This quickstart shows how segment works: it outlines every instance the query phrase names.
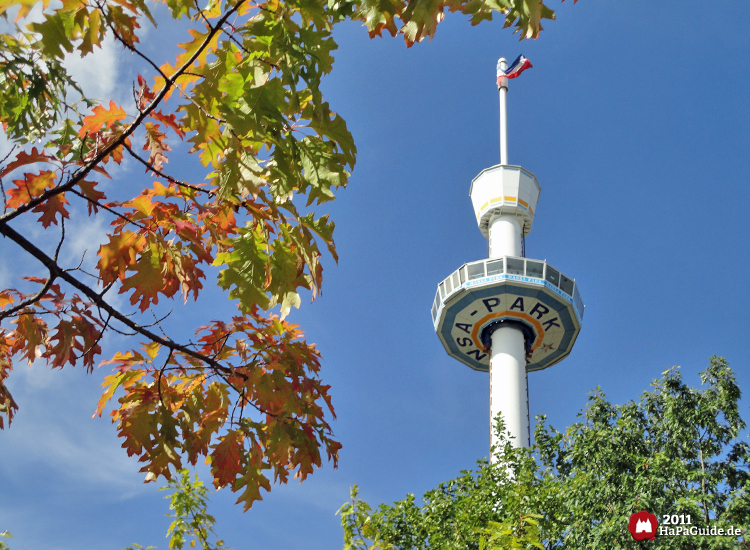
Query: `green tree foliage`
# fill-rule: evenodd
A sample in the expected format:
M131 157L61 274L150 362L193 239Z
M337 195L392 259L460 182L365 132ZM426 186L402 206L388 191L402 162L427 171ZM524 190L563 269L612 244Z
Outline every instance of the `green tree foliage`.
M480 531L479 550L506 550L525 549L533 547L544 550L541 538L541 531L537 520L543 517L537 514L522 514L514 521L508 521L501 523L490 521L487 528Z
M511 448L499 422L500 441L493 466L481 461L476 472L468 472L426 493L419 505L413 495L373 511L353 493L353 501L341 508L346 548L366 549L376 540L380 547L405 550L499 548L560 548L580 550L625 549L638 547L626 529L630 515L644 509L661 518L665 515L690 515L693 527L741 528L740 536L659 536L647 544L654 549L725 549L745 547L750 523L750 448L742 432L746 426L737 408L741 392L725 359L713 357L708 368L701 374L701 389L686 386L677 368L668 369L639 399L616 407L597 389L580 415L582 419L563 434L545 424L544 417L538 418L534 444L528 451Z
M166 496L170 501L170 509L175 512L169 515L174 518L169 528L167 535L170 539L169 548L181 550L188 538L192 538L189 545L192 549L196 546L202 550L231 550L231 548L224 546L223 541L217 539L214 544L208 542L211 537L216 538L214 530L215 518L207 513L208 497L208 491L196 474L192 481L189 470L183 469L176 474L162 490L171 490L173 494Z
M343 505L336 513L341 516L341 521L344 532L345 550L392 550L394 546L381 540L380 525L372 521L372 508L358 497L358 488L355 484L351 490L350 495L351 501Z
M188 468L176 472L168 482L167 486L159 489L171 491L165 498L170 501L170 509L174 513L166 515L174 518L168 529L167 535L170 550L181 550L189 539L189 547L204 550L233 550L216 537L214 530L215 519L207 511L209 497L207 489L199 479L197 473L192 480ZM124 550L148 550L156 547L150 546L145 548L137 544ZM209 542L211 538L216 539L214 543Z

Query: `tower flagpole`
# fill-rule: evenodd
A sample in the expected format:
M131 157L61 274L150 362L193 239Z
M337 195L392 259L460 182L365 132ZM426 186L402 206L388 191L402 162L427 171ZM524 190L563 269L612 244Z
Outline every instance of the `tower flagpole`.
M498 87L500 111L499 117L500 127L500 162L503 166L508 164L507 131L507 110L506 97L508 89L508 78L504 76L507 66L507 62L505 58L501 57L498 61L497 67L498 77L497 81Z

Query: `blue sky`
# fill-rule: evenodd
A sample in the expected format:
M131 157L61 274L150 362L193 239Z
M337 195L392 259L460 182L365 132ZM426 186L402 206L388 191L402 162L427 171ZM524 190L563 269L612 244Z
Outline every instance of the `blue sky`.
M668 367L681 364L684 377L693 386L713 353L727 357L744 389L750 388L748 337L750 210L750 51L748 10L742 0L710 5L681 2L585 0L548 5L558 12L537 41L520 42L499 21L472 28L462 15L449 14L432 41L407 49L399 38L370 39L358 24L339 25L335 69L322 88L333 109L345 116L360 151L350 186L319 211L333 214L340 261L327 260L322 298L291 314L324 354L322 377L330 385L338 417L332 427L344 446L338 470L326 466L301 485L277 486L245 515L227 490L212 495L211 507L222 539L239 550L329 550L343 545L336 509L347 500L350 485L359 484L363 498L374 505L426 492L488 454L488 378L449 358L433 331L429 311L437 283L462 264L486 257L486 242L475 225L468 193L472 177L499 161L495 65L498 57L524 54L535 66L512 83L509 95L509 160L536 174L542 188L534 226L525 246L529 257L545 259L578 281L587 308L582 330L572 354L560 364L529 376L531 415L544 414L560 430L574 422L590 391L599 385L615 404L636 398ZM126 457L107 418L91 420L106 366L89 376L76 369L52 372L42 365L18 365L9 383L21 409L11 429L0 433L0 528L14 532L13 550L70 549L120 549L134 542L166 549L167 503L154 484L144 485L136 462ZM126 98L137 69L132 59L112 47L99 56L99 64L78 64L77 70L102 97ZM184 331L203 322L207 315L231 315L231 305L208 301L180 311ZM0 281L5 287L23 266L7 243L0 243ZM100 224L79 226L71 257L96 241ZM143 172L130 164L121 174L137 187ZM108 353L134 344L121 338L108 339ZM175 167L186 148L176 146L169 167ZM153 30L147 36L154 52L161 47ZM159 29L164 44L175 33ZM748 419L748 399L743 400L742 413Z

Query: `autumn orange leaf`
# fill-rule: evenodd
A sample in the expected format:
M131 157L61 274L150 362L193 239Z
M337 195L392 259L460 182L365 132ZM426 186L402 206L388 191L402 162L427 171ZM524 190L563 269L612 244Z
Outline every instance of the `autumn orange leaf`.
M11 292L5 290L0 292L0 310L4 309L8 305L14 303L14 298Z
M100 246L98 254L99 260L97 265L103 284L107 285L119 278L122 282L126 276L126 270L131 266L135 265L137 260L137 256L144 247L145 243L145 239L133 232L126 231L121 233L109 236L109 242Z
M38 219L46 230L52 224L58 225L58 221L57 216L59 215L63 218L69 218L69 212L65 209L65 205L69 203L62 192L51 197L46 201L35 207L32 211L35 212L41 212L42 214Z
M176 120L176 116L173 114L165 115L159 110L151 113L151 116L155 119L163 123L167 127L171 128L180 138L184 138L185 134L184 130L180 124L180 122Z
M110 101L109 109L106 109L100 105L95 106L93 110L93 114L85 117L82 125L78 133L79 138L97 133L104 127L110 128L115 123L121 121L127 117L127 113L120 107L113 102L115 101Z
M112 375L106 376L102 386L106 388L99 400L97 406L94 416L101 416L104 408L115 392L118 388L123 387L127 388L145 376L145 372L138 370L131 370Z
M39 197L46 190L54 187L54 182L56 177L56 173L52 171L43 171L37 174L26 173L23 180L12 180L16 187L8 190L8 197L7 206L11 208L17 208L28 202L33 198Z
M135 305L140 301L139 307L141 311L145 311L152 304L158 304L158 293L163 291L165 287L164 277L162 273L161 266L158 262L154 262L150 256L138 261L134 269L135 273L123 280L119 293L125 293L132 289L133 292L130 298L130 304Z

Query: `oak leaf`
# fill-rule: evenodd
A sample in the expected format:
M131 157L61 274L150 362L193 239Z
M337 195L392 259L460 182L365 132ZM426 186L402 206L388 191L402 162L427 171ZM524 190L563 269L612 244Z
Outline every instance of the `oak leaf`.
M145 245L145 238L135 233L129 231L125 231L121 233L109 236L109 242L101 245L98 252L99 258L97 265L103 285L107 285L119 278L121 281L125 279L127 269L136 264L138 255L143 249Z
M21 151L12 162L7 165L0 173L0 177L3 177L19 167L31 164L45 162L49 162L54 159L46 154L43 150L39 151L35 146L29 152Z
M70 218L69 213L64 206L68 203L64 193L58 193L41 203L32 210L34 212L41 212L42 214L38 219L46 230L52 224L58 225L58 221L57 217L59 214L61 218Z
M12 332L13 342L10 350L14 353L20 353L26 359L30 366L34 361L42 356L42 346L46 345L48 341L48 331L46 323L40 317L30 314L18 316L13 322L16 324L16 329Z
M168 144L164 141L166 137L160 130L159 124L145 123L146 135L146 141L143 147L143 151L149 151L149 155L148 162L154 170L161 171L163 168L163 164L168 162L167 158L164 152L171 150Z
M28 203L32 198L36 198L40 196L48 189L54 187L54 182L56 178L56 173L52 171L42 171L37 174L26 173L23 180L12 180L16 187L8 190L8 195L7 206L11 208L17 208L24 204Z
M237 430L232 430L220 439L219 443L215 445L213 451L210 455L211 466L214 473L214 483L217 488L232 484L238 476L242 474L243 470L242 465L243 435L241 431Z
M152 304L158 304L158 292L165 292L165 285L164 276L159 258L149 250L147 253L143 254L132 269L135 273L123 280L119 292L124 293L132 289L133 292L130 298L130 304L135 305L139 302L139 309L143 312Z
M82 138L88 135L90 136L97 133L104 127L111 128L115 123L120 122L127 117L127 113L120 107L113 102L115 101L110 101L109 110L100 105L95 106L93 110L93 114L84 118L83 123L78 133L78 137Z

